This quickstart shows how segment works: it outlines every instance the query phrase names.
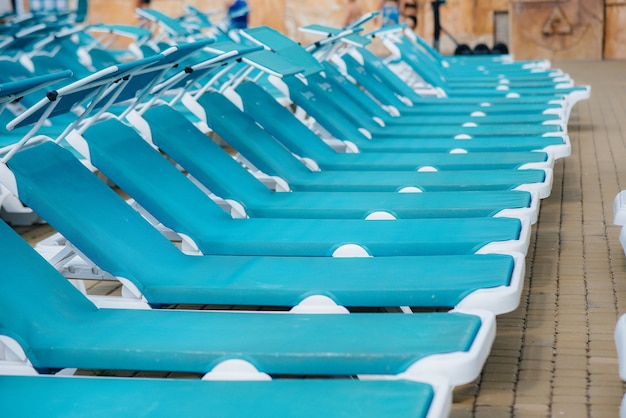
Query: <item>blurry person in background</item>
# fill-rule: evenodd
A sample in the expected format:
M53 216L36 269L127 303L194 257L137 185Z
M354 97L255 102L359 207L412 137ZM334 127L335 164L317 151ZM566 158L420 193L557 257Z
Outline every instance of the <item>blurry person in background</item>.
M249 13L249 6L245 0L224 0L224 6L228 20L228 29L243 29L248 27Z
M362 16L363 14L362 10L357 0L348 0L346 8L346 12L343 27L347 27L351 23Z
M396 25L400 22L400 18L401 0L381 0L379 4L380 15L381 27Z

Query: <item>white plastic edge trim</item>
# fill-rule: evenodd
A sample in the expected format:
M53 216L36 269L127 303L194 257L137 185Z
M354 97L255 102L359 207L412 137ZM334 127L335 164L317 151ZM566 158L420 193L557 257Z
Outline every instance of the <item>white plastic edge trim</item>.
M515 310L519 305L523 288L525 273L525 258L523 254L517 252L503 253L514 258L514 267L511 275L510 284L507 286L501 286L490 288L479 289L466 296L456 307L456 309L466 310L477 309L487 309L496 315L504 314Z
M409 379L413 378L418 379L422 376L435 375L439 375L445 377L450 382L452 386L458 386L472 382L481 372L488 356L495 337L496 327L495 316L493 313L483 310L467 310L455 309L449 312L461 313L480 317L482 324L475 337L474 342L468 352L458 352L432 355L419 360L409 366L405 372L399 375Z
M0 183L8 189L12 193L19 198L18 190L15 176L5 163L0 163Z
M617 350L619 366L619 375L622 380L626 380L626 314L622 314L618 320L615 328L614 337Z
M252 364L245 360L239 359L228 359L219 363L209 372L204 375L201 380L214 381L268 381L272 380L268 374L260 372Z
M396 220L397 218L392 214L386 211L376 211L369 214L365 217L365 220Z
M626 190L621 190L615 197L613 205L614 218L613 223L616 225L624 226L626 223Z
M420 193L424 191L418 187L412 186L406 186L408 187L404 187L398 190L398 193Z
M553 170L550 168L543 168L545 175L544 181L540 183L531 183L523 184L515 188L514 190L518 190L527 191L534 193L538 195L541 200L550 196L553 182Z
M322 295L312 295L304 299L294 307L290 309L289 313L304 314L349 314L349 311L344 306L338 305L331 299L329 297Z
M476 253L484 253L488 252L503 253L520 252L526 256L530 240L531 224L530 219L526 218L519 218L521 225L518 238L504 241L495 241L487 244L480 248Z
M332 257L339 258L364 257L373 257L366 249L360 245L351 243L352 244L344 244L340 246L332 252Z

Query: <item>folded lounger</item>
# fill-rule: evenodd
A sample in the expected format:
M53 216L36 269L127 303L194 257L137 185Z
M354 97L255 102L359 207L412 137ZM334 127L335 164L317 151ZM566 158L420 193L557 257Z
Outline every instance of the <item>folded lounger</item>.
M262 373L293 375L332 375L336 376L383 375L408 379L434 373L448 380L452 386L469 382L477 377L489 352L495 333L495 321L493 315L484 311L412 314L313 314L242 312L206 312L171 310L98 309L4 223L0 223L0 238L3 250L0 265L0 334L12 339L7 345L28 359L39 372L68 368L206 373L225 360L236 359L246 360Z
M538 210L538 195L524 191L470 191L411 193L367 192L305 192L301 191L285 193L272 191L257 178L239 164L223 149L212 141L207 141L206 137L182 115L166 105L159 105L141 112L146 123L138 123L136 116L134 121L148 140L177 162L202 185L235 206L233 213L254 217L341 218L374 218L382 213L395 218L501 216L514 217L528 217L534 224Z
M0 404L0 415L5 416L18 416L109 417L113 415L138 417L169 416L202 416L208 414L221 417L235 417L250 416L271 418L280 416L319 417L338 417L355 416L364 417L401 416L409 418L435 418L448 416L451 405L449 390L441 384L403 380L299 379L288 379L268 381L246 381L139 378L0 375L0 384L5 401Z

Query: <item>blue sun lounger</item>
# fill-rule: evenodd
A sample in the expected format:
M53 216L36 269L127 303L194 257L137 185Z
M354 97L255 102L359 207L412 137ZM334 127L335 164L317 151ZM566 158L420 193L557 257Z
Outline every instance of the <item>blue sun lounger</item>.
M142 130L144 137L178 163L202 185L217 195L235 205L239 216L291 218L369 218L378 216L382 212L397 218L500 216L515 217L528 217L533 224L536 219L539 204L537 195L524 191L481 191L416 193L362 192L299 192L282 193L271 190L257 178L233 159L226 151L205 136L183 116L165 104L146 109L142 116L147 123L136 123ZM401 160L403 154L397 154Z
M551 168L553 160L545 153L528 151L513 153L501 152L495 159L493 153L421 153L417 152L371 153L337 152L308 128L292 113L279 103L265 90L254 82L246 81L234 88L237 95L234 101L240 99L244 111L260 124L286 147L299 156L313 159L320 168L334 170L422 170L427 167L442 170L525 168ZM282 123L274 123L278 119Z
M334 103L333 96L320 91L328 88L315 87L313 82L308 86L295 76L285 76L281 80L287 86L290 99L310 115L326 130L336 138L353 142L363 152L379 151L440 152L449 152L453 150L480 151L545 150L553 153L555 158L566 156L571 152L568 136L562 132L547 133L541 136L532 135L496 136L492 134L488 136L476 136L470 132L473 127L468 127L468 133L450 135L446 138L410 138L394 137L392 132L388 135L384 132L384 128L379 126L373 131L363 128L360 123L357 124L347 116ZM303 64L300 59L303 55L310 62L315 60L298 45L269 28L255 28L243 32L252 39L273 49L290 60L294 49L298 52L298 65ZM317 71L321 68L318 63L316 69L309 66L308 72ZM382 137L377 137L375 133L381 133Z
M412 314L312 314L244 312L206 312L169 310L98 309L4 223L0 223L0 238L3 250L0 265L0 333L17 343L34 368L41 372L67 368L207 373L226 360L239 359L248 361L260 372L270 374L333 376L383 375L409 379L434 373L448 380L452 386L469 382L477 377L489 352L495 333L494 316L484 311ZM160 265L143 265L147 269L159 269L165 261ZM178 274L185 279L185 271Z
M359 220L251 219L233 219L137 135L133 129L113 120L103 121L100 129L81 127L83 133L97 149L89 149L83 154L110 178L130 194L151 214L168 226L190 237L203 254L245 255L330 256L348 244L357 245L373 256L465 254L492 247L525 253L528 245L530 224L526 219L491 218L404 220L382 223ZM81 80L57 90L54 102L44 99L27 111L24 118L17 117L10 127L33 123L36 116L68 111L73 108L72 100L79 104L90 89L99 90L106 89L110 78L105 71L105 84L100 86L94 77L86 87ZM47 146L49 170L62 159L65 163L57 167L59 171L69 174L68 161L53 147ZM129 87L121 80L112 86L120 89L119 93L109 92L110 96L126 95ZM51 191L52 185L46 187L42 178L36 187ZM5 160L10 167L16 165L10 155ZM31 149L24 149L24 153L32 152L34 162L37 154ZM80 181L77 173L73 173L76 182ZM60 102L64 105L60 110L56 105ZM90 107L101 107L91 102ZM98 120L98 114L89 121ZM30 166L34 172L37 166Z
M201 257L185 256L72 156L67 150L47 141L15 152L3 167L1 180L27 204L32 207L70 240L86 257L111 274L120 278L135 295L142 295L152 304L185 303L225 303L283 305L292 306L311 294L324 294L350 306L370 306L376 302L387 306L396 299L403 306L411 305L423 296L424 303L439 306L460 304L463 297L487 287L487 294L503 292L511 295L495 297L496 310L515 308L518 300L523 264L516 255L484 255L467 258L486 265L477 265L476 273L481 277L489 266L500 269L493 278L497 281L468 286L466 266L468 261L459 256L457 269L454 257L446 259L445 264L436 258L395 257L388 262L377 259L351 259L333 260L289 257L283 258L219 257ZM380 277L391 277L396 274L407 279L406 271L416 270L432 272L440 279L444 273L431 267L423 268L416 265L423 262L444 265L463 282L455 292L453 281L434 280L424 294L401 291L407 289L404 283L394 293L392 284L384 284L385 292L380 292ZM342 277L342 281L355 279L359 285L344 287L346 283L336 282L336 277ZM270 292L244 291L260 285ZM365 276L372 278L373 292L367 289ZM443 291L441 299L432 292L433 285ZM56 99L68 105L62 89ZM272 285L261 278L267 273L271 277ZM322 276L320 271L333 271L333 276ZM37 112L29 112L26 117L32 119ZM183 281L177 278L181 271L185 272ZM500 268L491 258L500 259ZM101 242L111 242L105 249ZM152 273L146 266L154 266ZM420 283L415 289L424 289Z
M355 414L361 417L403 416L409 418L434 418L447 416L451 407L449 391L444 384L403 380L376 380L366 381L343 379L288 379L269 381L244 381L141 378L45 376L0 376L0 384L5 402L0 403L0 415L5 416L20 416L109 417L113 415L138 417L165 416L200 416L209 414L226 418L248 416L266 418L282 416L317 417L343 417Z

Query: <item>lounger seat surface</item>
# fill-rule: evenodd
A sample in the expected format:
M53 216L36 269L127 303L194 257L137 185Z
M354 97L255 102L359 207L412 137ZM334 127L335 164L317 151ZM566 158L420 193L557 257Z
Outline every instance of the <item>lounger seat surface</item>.
M266 417L288 416L311 417L381 417L385 416L426 417L433 399L433 389L429 384L406 381L380 381L292 379L263 382L202 381L175 379L60 377L42 376L0 376L0 384L5 402L0 403L0 413L4 416L33 416L94 417L127 416L139 417L168 416L182 416L189 417L207 415L224 417L241 417L245 416Z

